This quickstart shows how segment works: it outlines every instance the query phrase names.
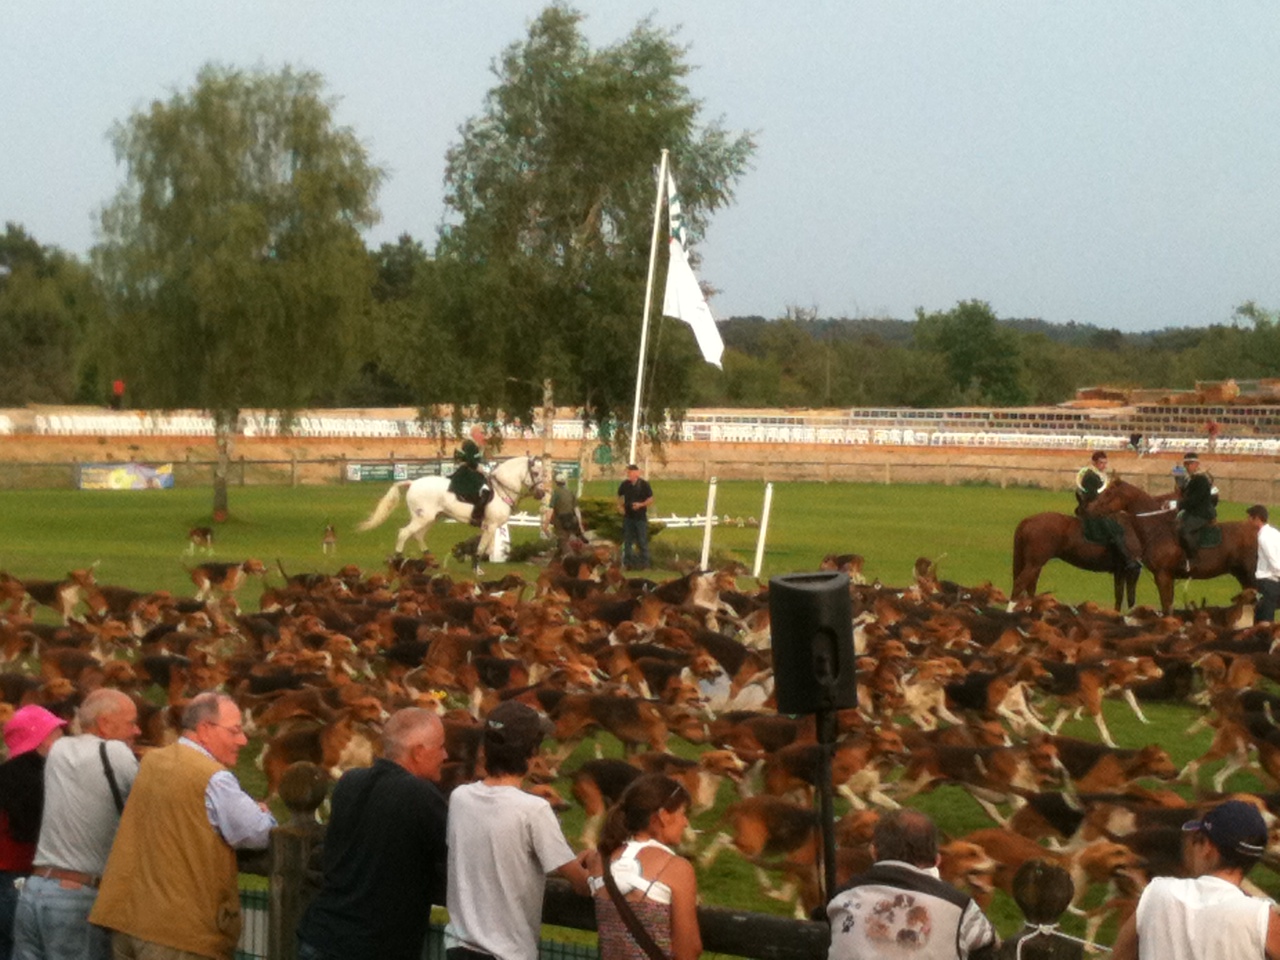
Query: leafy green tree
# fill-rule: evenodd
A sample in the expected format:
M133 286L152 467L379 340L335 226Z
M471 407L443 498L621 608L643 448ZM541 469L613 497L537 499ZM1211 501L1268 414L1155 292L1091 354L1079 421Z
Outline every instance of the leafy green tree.
M53 247L42 246L20 226L9 222L0 238L0 344L0 405L16 406L31 403L66 403L76 399L84 375L85 341L101 317L102 304L91 273L83 263ZM101 393L93 399L102 402Z
M983 301L971 300L958 303L951 311L927 314L922 310L917 311L915 346L944 356L949 377L957 392L959 402L1003 405L1015 405L1025 402L1025 393L1020 380L1020 361L1017 336L1013 331L1002 328L990 306Z
M506 48L493 67L497 79L480 114L467 122L446 160L446 202L449 212L411 351L419 363L412 381L423 396L526 417L541 400L542 380L552 378L558 406L579 405L595 421L630 421L655 192L655 167L661 148L668 148L691 231L700 236L713 212L728 203L755 147L749 134L728 132L717 121L699 125L699 104L684 82L690 68L672 34L643 21L618 43L594 50L581 33L582 14L558 3L546 8L532 23L525 38ZM660 423L664 410L681 410L691 394L691 366L700 361L687 327L654 317L646 395L647 423Z
M112 338L136 403L153 408L200 408L211 412L217 421L219 465L215 470L214 516L226 515L226 466L231 432L242 407L260 407L287 412L299 408L346 375L352 346L367 311L371 279L370 260L358 232L376 221L375 197L382 175L351 128L337 126L319 74L306 71L248 71L209 65L201 70L193 87L135 113L111 132L117 157L126 169L125 183L103 213L101 239L94 262L112 304Z
M353 379L343 386L337 397L337 405L362 406L407 406L416 403L416 397L403 370L412 369L412 358L405 356L405 338L416 325L418 316L424 305L420 292L432 263L423 243L404 233L393 243L385 243L369 254L373 271L372 302L365 334L356 345L354 361L357 368Z

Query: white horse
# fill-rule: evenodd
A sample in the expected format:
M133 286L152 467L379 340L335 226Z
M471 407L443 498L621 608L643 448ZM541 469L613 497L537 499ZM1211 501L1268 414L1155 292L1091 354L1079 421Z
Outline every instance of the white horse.
M406 488L405 499L410 515L409 522L398 531L395 551L397 556L401 554L409 537L416 537L422 551L426 550L425 535L432 524L442 512L460 522L469 523L474 507L449 492L449 479L441 476L427 476L393 483L369 517L357 526L359 531L368 531L384 522L394 509ZM521 456L502 461L487 478L495 495L486 506L474 562L478 570L479 555L488 554L497 529L509 519L517 502L527 493L536 498L541 498L540 462L534 456Z

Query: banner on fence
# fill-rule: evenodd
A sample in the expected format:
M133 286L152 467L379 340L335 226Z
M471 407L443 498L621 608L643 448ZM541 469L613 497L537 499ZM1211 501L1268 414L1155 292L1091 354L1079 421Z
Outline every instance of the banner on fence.
M78 488L84 490L119 490L170 489L174 487L173 463L151 465L129 462L130 463L81 464L78 473Z
M435 462L416 463L347 463L346 468L346 477L349 482L375 482L388 483L419 478L425 476L436 476L441 474L440 464Z

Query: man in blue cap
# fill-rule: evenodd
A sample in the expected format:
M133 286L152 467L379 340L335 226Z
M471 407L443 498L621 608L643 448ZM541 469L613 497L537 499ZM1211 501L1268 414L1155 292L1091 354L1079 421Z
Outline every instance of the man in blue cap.
M1245 957L1280 957L1280 915L1271 901L1247 895L1241 888L1246 875L1267 850L1268 828L1256 805L1234 799L1221 804L1183 826L1183 858L1188 878L1156 877L1144 889L1133 917L1122 928L1113 947L1112 960L1233 960Z

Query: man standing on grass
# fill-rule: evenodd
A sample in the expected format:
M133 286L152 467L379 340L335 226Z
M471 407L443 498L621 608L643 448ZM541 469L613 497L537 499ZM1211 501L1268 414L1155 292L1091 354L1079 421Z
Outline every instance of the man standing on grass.
M1274 621L1277 605L1280 601L1280 530L1269 524L1269 514L1266 506L1257 503L1247 510L1248 521L1257 531L1257 562L1255 572L1255 585L1259 598L1255 607L1255 623L1270 623Z
M1135 912L1118 934L1112 953L1113 960L1236 960L1248 957L1280 958L1280 915L1271 901L1247 895L1241 888L1246 875L1265 853L1268 840L1267 826L1256 806L1242 801L1226 801L1183 827L1182 855L1188 878L1156 877L1143 890Z
M650 564L647 521L647 508L653 503L654 495L650 484L641 477L638 465L632 463L627 466L627 479L620 483L617 493L619 512L623 513L623 566L627 569L647 569ZM638 550L638 560L635 554Z
M45 767L45 803L33 870L20 895L15 925L14 960L110 960L110 933L88 921L125 802L139 768L131 747L139 733L136 705L130 697L116 689L100 688L87 695L78 712L82 735L62 738L52 746Z
M265 849L275 822L265 804L254 801L240 786L233 773L240 749L247 743L240 710L226 694L202 693L191 699L183 714L181 738L175 743L145 754L120 823L90 921L112 930L113 960L189 960L194 956L230 960L236 949L242 925L235 849Z
M435 785L446 757L442 722L431 710L409 707L396 712L383 727L384 755L370 766L345 772L333 791L331 816L324 844L324 885L308 909L298 929L298 960L417 960L422 956L432 904L445 906L446 846L446 800Z
M886 960L908 956L922 960L962 960L993 957L1000 943L993 926L972 898L939 878L938 867L940 860L936 827L926 814L906 808L884 813L875 826L872 847L875 862L870 869L855 877L833 896L826 909L832 929L828 960Z
M448 925L445 932L447 960L536 960L546 877L553 873L569 881L579 895L590 897L584 854L575 857L548 802L520 789L530 761L538 752L545 730L540 714L514 698L497 705L485 718L482 743L486 778L460 786L450 796L448 824Z

